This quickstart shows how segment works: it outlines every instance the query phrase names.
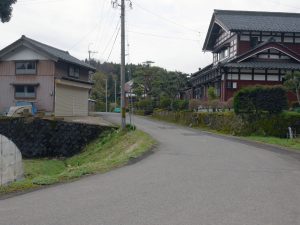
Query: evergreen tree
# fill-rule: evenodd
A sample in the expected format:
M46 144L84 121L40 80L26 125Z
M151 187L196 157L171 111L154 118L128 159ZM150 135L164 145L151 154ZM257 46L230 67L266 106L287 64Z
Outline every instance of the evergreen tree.
M16 3L18 1L16 0L1 0L0 3L0 18L2 23L9 22L11 18L12 14L12 5Z

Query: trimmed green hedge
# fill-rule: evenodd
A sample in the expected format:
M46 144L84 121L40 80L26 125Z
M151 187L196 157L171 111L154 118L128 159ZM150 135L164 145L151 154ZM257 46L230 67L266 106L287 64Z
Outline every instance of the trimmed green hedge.
M237 92L234 98L234 109L236 114L243 114L241 113L250 114L258 114L263 112L267 112L270 114L279 114L284 110L288 108L287 93L286 89L281 86L261 86L257 86L249 87L244 88Z
M290 112L284 112L280 114L276 115L262 117L258 119L254 118L250 119L246 119L242 117L231 112L206 113L206 112L197 113L189 112L172 112L160 110L154 110L153 117L163 120L189 126L206 128L215 130L223 133L242 136L246 136L255 134L259 135L281 137L286 137L288 131L288 127L290 126L296 129L300 132L300 113Z

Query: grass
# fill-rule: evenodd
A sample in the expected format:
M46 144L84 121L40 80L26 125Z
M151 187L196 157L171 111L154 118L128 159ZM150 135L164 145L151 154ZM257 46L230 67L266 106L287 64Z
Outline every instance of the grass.
M90 144L79 154L67 159L43 159L23 160L24 164L25 177L23 180L12 183L6 186L0 186L0 196L2 195L33 189L39 188L43 186L67 181L75 179L85 175L108 172L107 171L126 165L131 159L138 158L151 149L156 142L147 134L138 130L134 131L124 132L118 131L108 132L100 137L95 141Z
M270 137L254 136L250 136L248 137L244 137L248 140L250 140L265 143L280 146L290 148L296 150L300 150L300 140L299 138L293 139L285 139L274 137Z

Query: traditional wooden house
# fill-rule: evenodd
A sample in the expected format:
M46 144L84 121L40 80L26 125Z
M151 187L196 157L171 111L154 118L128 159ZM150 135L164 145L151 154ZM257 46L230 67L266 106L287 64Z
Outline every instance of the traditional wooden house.
M261 84L262 85L277 85L282 83L284 77L287 72L300 70L300 14L292 13L262 12L215 10L209 27L205 42L203 47L203 51L209 51L213 53L213 63L193 74L191 78L193 94L193 98L202 99L207 98L207 91L210 86L214 87L218 96L222 101L226 101L233 96L236 91L246 86Z

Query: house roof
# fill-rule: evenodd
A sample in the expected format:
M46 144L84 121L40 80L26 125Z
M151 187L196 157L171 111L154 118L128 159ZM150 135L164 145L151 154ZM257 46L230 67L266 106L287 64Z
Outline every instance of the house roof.
M215 10L212 18L206 39L203 50L212 50L209 48L207 49L207 45L209 44L209 40L212 34L216 32L216 26L220 28L220 27L227 31L253 31L276 32L300 32L300 13L271 12L255 11L246 11L224 10Z
M277 69L296 70L300 70L300 64L298 63L280 62L241 62L239 63L228 63L224 65L224 67L231 68L241 68L250 69L254 68L255 69Z
M77 65L91 70L95 71L96 69L90 65L76 58L69 54L69 52L62 50L56 48L42 43L29 38L23 35L20 39L5 48L0 51L0 59L7 54L21 46L25 46L33 49L39 52L42 52L47 55L52 59L55 61L61 61Z
M215 10L214 14L216 19L221 22L228 30L233 31L251 31L288 32L300 32L300 13L271 12L255 11L244 11L222 10Z

